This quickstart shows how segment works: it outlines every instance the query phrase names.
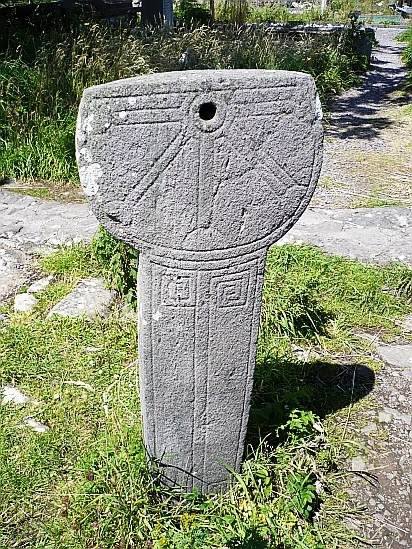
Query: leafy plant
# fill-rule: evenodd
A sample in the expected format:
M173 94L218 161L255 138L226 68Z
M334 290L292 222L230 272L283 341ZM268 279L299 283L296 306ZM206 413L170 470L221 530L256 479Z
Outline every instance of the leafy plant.
M292 473L287 480L287 487L291 497L290 501L286 504L288 509L298 514L306 520L312 520L315 513L319 508L320 500L316 490L315 477L313 473L303 475L300 473Z
M399 279L396 285L396 289L395 291L397 295L406 297L410 303L412 300L412 269L404 268L400 268L400 272Z
M98 234L91 244L91 253L103 269L103 273L112 287L113 287L122 295L129 306L135 308L137 304L137 278L138 252L128 245L121 242L116 239L105 229L100 225L98 229Z
M198 3L197 0L180 0L177 6L174 11L174 15L178 22L184 25L188 28L195 27L199 25L206 24L210 21L211 15L209 10L203 6Z

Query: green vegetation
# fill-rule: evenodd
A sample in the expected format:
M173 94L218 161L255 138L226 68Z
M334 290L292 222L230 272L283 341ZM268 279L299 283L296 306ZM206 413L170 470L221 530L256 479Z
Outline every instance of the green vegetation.
M23 26L16 22L1 21L3 31L0 37L0 179L7 178L29 181L71 182L74 186L79 184L74 152L74 131L79 102L85 87L118 79L152 72L182 70L180 60L185 51L192 50L190 69L232 68L258 68L296 70L310 73L315 79L323 101L351 86L357 79L356 73L365 68L365 58L354 54L350 32L339 36L290 38L273 35L270 29L257 26L178 27L174 32L164 29L147 33L131 23L127 26L108 26L103 22L78 19L55 27L40 19L36 25ZM198 10L197 21L204 21L205 9L185 0L176 11L187 24L194 11Z
M0 388L12 384L31 397L30 403L0 405L0 549L14 547L36 549L169 549L225 547L251 549L332 549L356 547L359 539L345 524L362 513L347 502L343 487L345 457L357 443L348 441L336 417L360 408L371 383L353 386L357 363L377 367L369 357L367 342L354 336L361 329L397 332L395 321L411 310L412 270L398 266L379 268L328 256L314 248L298 246L272 247L267 261L255 379L245 457L241 474L234 473L230 491L225 495L201 496L195 491L185 496L160 484L160 471L148 469L143 445L138 392L136 319L122 310L120 302L109 318L91 322L85 319L47 318L47 311L85 276L104 276L130 306L136 304L136 253L100 228L99 237L89 247L73 246L41 260L40 269L55 276L53 283L37 296L40 302L31 313L14 313L11 302L0 308L7 320L0 322ZM172 33L166 30L144 33L134 26L112 28L93 21L77 20L57 32L46 25L38 28L5 25L0 40L0 177L79 183L74 158L73 138L77 109L84 87L152 71L181 70L179 60L185 51L193 49L194 68L279 68L312 73L324 100L352 85L365 60L353 54L350 35L329 38L279 39L263 28L231 26L225 28L200 26L207 14L189 0L179 6L183 26ZM245 2L216 5L216 15L226 21L282 19L281 11L265 14L250 10ZM36 433L23 424L28 415L50 427L46 433ZM346 4L334 2L331 11L346 10Z
M408 91L412 90L412 26L411 26L398 36L398 40L403 42L407 42L407 46L404 51L402 55L402 59L408 68L409 67L411 71L408 76Z
M306 549L356 548L358 535L345 527L345 520L361 516L359 510L348 505L342 488L343 460L354 444L347 441L336 417L361 408L366 384L352 385L357 363L375 367L368 357L367 342L353 336L360 329L396 331L395 321L410 310L412 270L398 266L377 268L327 255L314 248L294 245L271 248L267 262L255 380L245 459L241 474L234 474L231 490L225 495L201 496L195 491L184 496L159 484L159 471L148 471L142 439L138 393L136 320L116 309L109 318L91 322L84 319L46 318L48 309L84 276L106 274L109 280L116 281L120 263L134 258L102 232L99 241L89 246L73 246L41 260L41 269L56 276L51 286L37 296L41 299L32 313L13 313L11 302L0 309L8 321L0 326L0 386L13 385L33 399L25 405L0 405L0 484L3 496L0 502L0 548L97 549L168 549L216 547ZM51 427L47 433L37 433L22 424L28 415ZM112 253L118 253L122 260L112 262Z
M192 27L198 25L207 24L210 22L211 16L210 11L206 8L198 3L197 0L180 0L180 1L174 10L173 14L179 24L188 27Z

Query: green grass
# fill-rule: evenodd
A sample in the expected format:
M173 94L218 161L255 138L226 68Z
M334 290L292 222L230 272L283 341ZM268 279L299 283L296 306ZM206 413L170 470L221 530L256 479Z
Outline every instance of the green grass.
M406 42L407 45L402 55L402 59L406 66L411 69L411 70L407 78L408 85L407 86L407 90L410 91L412 90L412 26L397 36L397 40L402 42Z
M156 470L148 471L142 439L138 391L136 324L116 310L109 318L91 322L84 319L45 318L50 307L85 276L105 273L115 284L117 263L108 261L112 244L103 236L100 245L69 247L41 260L42 269L56 276L32 313L14 313L10 302L1 308L8 322L0 325L0 386L14 385L33 399L26 405L0 405L1 426L0 437L0 547L75 549L190 548L228 547L233 548L356 548L357 535L345 527L345 520L363 515L346 500L343 490L343 460L353 445L345 439L338 417L360 405L371 386L352 386L357 363L372 367L366 342L353 336L359 330L384 330L388 335L397 331L395 321L410 311L411 270L400 266L378 268L330 256L306 246L273 246L268 254L250 424L242 473L234 475L231 489L226 495L202 496L195 492L183 496L160 484ZM21 425L28 415L51 427L47 433L39 434ZM296 357L296 346L307 353L306 359Z

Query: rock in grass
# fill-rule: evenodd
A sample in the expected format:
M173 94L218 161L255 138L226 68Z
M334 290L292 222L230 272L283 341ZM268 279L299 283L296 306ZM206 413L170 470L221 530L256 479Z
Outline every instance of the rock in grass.
M42 433L46 432L50 430L50 427L37 421L36 419L31 416L29 416L24 419L24 424L34 429L37 433Z
M15 298L14 306L14 310L18 312L27 312L34 308L38 301L34 296L28 293L23 293L21 294L17 294Z
M12 403L17 404L25 404L30 401L30 396L25 395L16 388L12 386L8 385L8 386L4 387L2 391L3 397L2 404Z
M47 317L50 318L54 315L73 317L84 315L88 318L92 319L98 316L107 316L115 297L115 293L105 288L103 279L99 278L90 278L81 281L74 290L52 308Z
M28 287L27 292L28 293L34 293L42 291L47 288L47 287L53 279L53 275L49 275L51 276L45 277L33 283Z
M402 328L404 332L408 333L412 333L412 315L407 315L409 316L405 317L401 325Z

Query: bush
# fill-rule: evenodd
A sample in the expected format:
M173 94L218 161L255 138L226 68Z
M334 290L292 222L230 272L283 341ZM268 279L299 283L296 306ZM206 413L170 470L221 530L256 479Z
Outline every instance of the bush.
M211 17L210 11L204 7L198 4L197 0L180 0L180 1L174 12L175 17L178 22L179 23L189 28L208 23Z

